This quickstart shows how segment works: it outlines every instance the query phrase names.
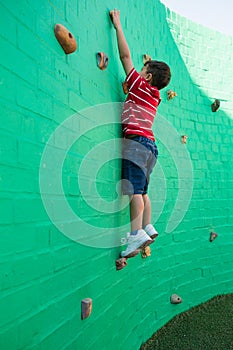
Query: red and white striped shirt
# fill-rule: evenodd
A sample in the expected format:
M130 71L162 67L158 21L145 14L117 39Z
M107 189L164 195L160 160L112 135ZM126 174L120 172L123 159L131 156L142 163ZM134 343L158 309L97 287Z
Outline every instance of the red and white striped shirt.
M122 116L122 126L123 136L129 135L133 134L143 136L155 141L152 129L152 127L157 108L161 100L159 91L156 87L149 85L144 78L140 76L138 72L133 68L129 73L126 78L127 83L129 92L127 98L125 102L123 111Z

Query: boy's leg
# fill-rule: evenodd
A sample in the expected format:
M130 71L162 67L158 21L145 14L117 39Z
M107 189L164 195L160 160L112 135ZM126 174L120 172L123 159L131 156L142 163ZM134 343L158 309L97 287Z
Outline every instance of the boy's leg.
M143 226L142 226L146 233L153 239L157 237L158 235L158 233L151 223L151 203L148 195L146 194L145 194L141 197L143 197L144 206L143 219Z
M143 229L147 225L151 223L151 203L148 195L146 194L145 193L142 197L144 205L143 218L142 223L142 225Z
M130 202L130 211L131 229L131 233L129 234L128 235L127 239L128 243L127 248L126 250L121 252L121 256L127 258L132 257L139 253L140 249L141 249L152 243L153 243L153 239L142 229L143 214L144 208L144 203L143 198L141 194L135 194L131 196L130 197L131 201Z
M142 228L143 221L144 203L143 198L141 194L135 194L130 197L130 214L131 228L131 232L133 232L137 230Z
M131 232L127 234L127 249L121 252L121 256L127 258L135 256L142 249L155 241L142 229L143 222L144 202L142 193L147 180L146 179L146 167L147 159L150 154L145 146L136 141L136 139L132 140L125 139L123 145L122 179L128 180L122 183L123 193L130 195L130 210ZM137 156L135 160L135 149L137 149Z

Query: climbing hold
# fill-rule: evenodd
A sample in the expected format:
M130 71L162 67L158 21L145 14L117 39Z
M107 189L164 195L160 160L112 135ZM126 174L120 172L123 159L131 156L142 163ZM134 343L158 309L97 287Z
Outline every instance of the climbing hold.
M172 304L177 304L182 303L182 301L181 297L180 297L176 294L172 294L170 298L171 305Z
M215 100L211 105L212 112L214 112L218 111L218 110L220 106L220 100L216 99Z
M98 52L96 55L97 62L97 66L102 70L105 70L107 68L108 64L108 60L109 60L107 55L106 54L102 52Z
M127 264L127 259L125 258L118 258L120 259L116 260L116 270L120 270L124 268Z
M177 97L177 93L171 90L168 90L167 93L167 99L170 100L174 98L176 95Z
M123 92L126 94L130 93L129 92L128 85L127 81L124 81L122 84Z
M145 64L147 62L152 60L151 56L147 55L149 54L144 54L143 57L143 63Z
M219 235L217 233L213 232L211 232L210 235L210 242L214 241L217 237Z
M57 39L63 49L66 54L69 54L73 52L77 49L77 44L75 39L71 32L65 27L64 26L60 24L56 24L54 28L54 32Z
M182 135L181 138L181 142L184 144L188 143L187 142L188 136L186 135Z
M137 250L136 250L130 254L131 255L126 258L127 257L120 257L120 258L116 260L116 270L120 270L124 268L127 264L127 259L130 258L134 257L141 252L140 251L138 248Z
M146 246L145 248L141 250L141 254L142 258L146 258L150 256L151 256L151 250L149 246Z
M92 311L92 299L90 298L86 298L82 300L81 305L81 319L83 320L89 317Z

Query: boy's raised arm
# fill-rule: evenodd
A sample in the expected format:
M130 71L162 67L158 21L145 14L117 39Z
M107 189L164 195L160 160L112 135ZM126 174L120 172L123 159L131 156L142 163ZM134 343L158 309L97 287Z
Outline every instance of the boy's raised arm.
M132 63L130 51L127 43L121 26L120 17L120 11L115 9L109 12L116 32L118 47L120 59L121 61L126 74L127 74L131 71L133 67L133 63Z

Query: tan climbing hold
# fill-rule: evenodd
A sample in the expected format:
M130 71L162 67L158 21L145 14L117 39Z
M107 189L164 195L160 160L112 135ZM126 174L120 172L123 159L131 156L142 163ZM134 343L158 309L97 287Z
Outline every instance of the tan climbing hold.
M168 90L167 93L167 99L170 100L177 96L177 93L171 90Z
M147 62L152 60L151 56L150 56L147 54L143 54L143 64L145 64Z
M82 300L81 305L81 316L82 320L83 320L89 317L92 311L92 299L90 298L86 298Z
M68 54L73 53L77 48L77 43L73 35L67 28L60 24L56 24L54 28L54 32L57 39L66 54Z
M188 136L186 135L182 135L181 138L181 142L184 144L188 143L187 142Z
M151 256L151 250L149 246L146 246L143 250L142 248L141 254L142 258L146 258L150 256Z

